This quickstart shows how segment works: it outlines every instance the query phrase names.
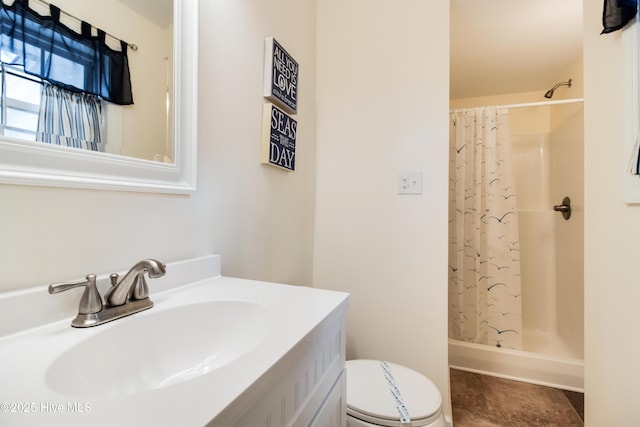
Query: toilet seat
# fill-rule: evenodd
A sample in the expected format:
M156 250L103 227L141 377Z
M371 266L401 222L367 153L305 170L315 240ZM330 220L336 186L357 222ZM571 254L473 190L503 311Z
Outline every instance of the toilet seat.
M406 367L392 363L373 360L352 360L346 362L347 386L347 415L375 425L387 427L425 426L441 417L442 399L439 391L432 381L423 375ZM403 404L412 422L402 424L400 414ZM395 399L392 390L394 385L399 398Z

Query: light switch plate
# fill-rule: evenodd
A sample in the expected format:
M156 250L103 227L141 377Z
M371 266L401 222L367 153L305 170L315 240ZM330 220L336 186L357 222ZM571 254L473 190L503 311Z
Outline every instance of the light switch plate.
M398 174L398 194L422 194L422 172L404 172Z

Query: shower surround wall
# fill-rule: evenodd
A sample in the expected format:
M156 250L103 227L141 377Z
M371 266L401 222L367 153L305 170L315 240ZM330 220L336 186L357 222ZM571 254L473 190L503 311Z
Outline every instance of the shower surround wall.
M522 294L524 339L523 350L558 356L583 359L583 217L583 137L582 103L562 105L514 109L510 110L516 184L518 189L521 242ZM552 206L560 204L564 196L571 197L573 210L570 220L564 220L560 213L553 211Z
M583 179L583 103L510 109L510 124L512 135L514 169L518 194L522 285L523 352L500 350L501 354L485 346L463 345L456 341L450 340L450 363L459 367L486 371L491 373L578 390L583 387L584 330L583 251L584 244ZM542 93L516 94L510 96L451 101L451 108L467 108L476 106L541 101ZM561 203L564 196L571 197L573 212L570 220L564 220L561 214L552 210L553 206ZM565 381L552 382L554 378L562 377L561 373L570 373Z

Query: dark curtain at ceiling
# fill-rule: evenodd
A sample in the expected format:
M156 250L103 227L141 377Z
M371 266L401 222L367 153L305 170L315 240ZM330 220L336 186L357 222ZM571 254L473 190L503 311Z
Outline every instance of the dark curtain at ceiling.
M637 0L604 0L603 15L603 30L601 34L613 32L623 28L636 15L638 6Z
M114 50L105 43L106 32L99 30L97 36L93 36L90 23L82 22L82 32L78 33L60 22L60 8L50 5L51 16L43 16L29 8L28 0L17 0L9 7L0 0L0 50L2 63L24 66L25 72L68 90L96 95L109 102L124 105L133 104L129 67L127 53L128 43L121 41L121 51Z

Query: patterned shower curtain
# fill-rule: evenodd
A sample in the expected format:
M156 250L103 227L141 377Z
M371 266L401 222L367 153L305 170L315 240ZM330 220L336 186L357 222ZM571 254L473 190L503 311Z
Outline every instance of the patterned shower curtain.
M507 110L494 107L475 108L451 112L450 129L449 275L449 334L451 338L464 341L514 349L522 349L520 262L517 205L514 176L512 171L510 130Z

